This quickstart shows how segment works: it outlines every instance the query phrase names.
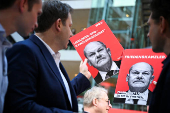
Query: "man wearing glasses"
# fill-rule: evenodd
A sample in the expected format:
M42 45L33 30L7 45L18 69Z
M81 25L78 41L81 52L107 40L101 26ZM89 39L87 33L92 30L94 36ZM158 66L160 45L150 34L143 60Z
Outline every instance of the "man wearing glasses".
M83 101L84 109L84 113L108 113L109 109L112 108L111 103L110 105L110 101L107 94L108 92L107 90L101 87L98 87L94 86L94 87L87 91L84 96L84 103Z

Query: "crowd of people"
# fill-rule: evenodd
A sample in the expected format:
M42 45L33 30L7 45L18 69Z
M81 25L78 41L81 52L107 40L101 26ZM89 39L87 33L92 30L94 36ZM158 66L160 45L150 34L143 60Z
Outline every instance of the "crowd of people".
M78 108L77 95L85 91L84 100L84 112L89 113L107 113L112 106L110 103L107 90L101 87L92 87L90 90L91 85L89 79L91 75L86 64L86 62L100 70L98 74L102 75L102 71L108 70L107 72L114 70L119 71L119 66L111 59L109 49L101 42L92 42L84 48L84 53L87 59L81 61L79 69L80 73L72 80L70 81L69 77L64 67L60 61L60 54L58 51L62 49L66 49L69 42L69 38L73 35L71 31L72 21L71 15L73 10L71 6L56 0L50 0L42 3L42 0L1 0L0 3L0 75L0 113L69 113L78 112ZM149 108L149 113L161 113L168 112L170 107L169 99L170 69L170 4L170 0L152 0L150 7L151 7L151 13L147 24L150 26L148 36L152 44L152 50L155 52L163 52L168 56L163 62L163 69L157 82L156 87L152 93L150 98L150 91L148 89L149 84L153 81L153 67L145 62L141 62L133 65L130 69L126 79L130 89L126 92L139 92L142 94L147 94L145 101L137 100L136 104L141 103L145 106L149 97L150 99ZM35 30L35 33L30 36L26 41L18 42L13 45L5 38L16 31L22 36L26 36ZM96 63L89 53L93 53L99 60L103 57L102 53L107 54L107 61ZM133 81L137 81L145 79L145 83L138 86L133 84ZM104 73L99 82L101 82L105 79L107 74ZM125 103L133 103L133 100L124 100ZM88 51L88 47L93 48L93 51ZM98 51L99 47L103 50ZM108 67L106 68L100 68L102 67ZM140 64L140 71L139 69Z

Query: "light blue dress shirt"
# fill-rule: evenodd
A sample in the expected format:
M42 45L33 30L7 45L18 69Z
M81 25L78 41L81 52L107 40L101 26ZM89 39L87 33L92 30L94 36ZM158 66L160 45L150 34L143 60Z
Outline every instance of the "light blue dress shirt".
M4 112L3 111L4 104L4 100L8 85L7 70L7 60L5 54L5 50L13 45L8 41L7 42L5 31L1 24L0 25L0 113Z

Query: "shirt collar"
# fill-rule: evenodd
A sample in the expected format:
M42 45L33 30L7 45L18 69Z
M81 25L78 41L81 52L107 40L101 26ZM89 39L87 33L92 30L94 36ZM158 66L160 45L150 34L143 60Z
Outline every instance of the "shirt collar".
M1 42L5 41L6 37L5 30L1 24L0 25L0 40Z
M5 32L5 30L1 24L0 25L0 32Z
M2 47L7 48L12 47L12 44L6 39L6 35L5 30L1 24L0 25L0 43L4 46Z
M110 70L119 70L119 69L115 62L113 61L112 60L112 65Z
M59 65L61 54L58 52L55 53L48 44L47 44L39 37L35 34L34 35L36 36L40 39L47 48L53 57L58 66L59 66Z
M100 71L99 72L104 82L107 72L101 71Z
M52 55L56 54L55 53L50 47L50 46L43 41L40 37L35 34L34 35L36 36L40 39L47 48L51 54Z

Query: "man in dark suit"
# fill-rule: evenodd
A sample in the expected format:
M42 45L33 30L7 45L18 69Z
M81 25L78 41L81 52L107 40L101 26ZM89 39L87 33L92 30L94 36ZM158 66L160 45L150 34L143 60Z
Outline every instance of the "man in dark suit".
M121 98L115 95L114 102L117 102L129 104L148 105L150 100L151 92L148 88L149 86L152 82L154 78L153 73L153 67L149 64L145 62L139 62L131 66L131 68L129 70L129 74L127 74L126 81L128 82L129 90L125 92L126 98Z
M28 39L24 41L14 44L13 48L9 49L7 52L7 57L9 61L9 70L8 68L9 76L9 82L10 82L6 97L4 113L67 113L78 112L78 104L76 96L90 87L90 83L88 79L92 76L91 75L86 65L87 59L80 64L80 72L71 82L60 60L60 54L58 51L62 49L66 49L69 39L72 35L70 28L72 24L71 13L72 9L69 5L62 3L59 1L53 0L55 1L47 1L43 3L43 13L38 18L38 27L34 36L34 34Z
M149 105L149 113L165 113L170 111L170 95L169 97L170 91L170 87L169 89L170 83L170 0L152 0L151 4L150 5L151 12L150 16L148 20L149 30L149 32L147 36L149 37L152 44L152 50L157 53L162 52L164 52L167 56L167 58L162 62L163 66L163 68L158 80L155 88L152 94L151 101Z
M85 56L88 60L88 64L91 66L92 66L98 70L99 70L99 72L95 78L94 78L97 84L107 79L116 74L118 74L120 65L120 61L112 61L110 49L106 47L106 46L103 42L99 41L94 41L89 43L85 46L84 50L84 54Z
M37 19L38 15L40 15L42 11L42 0L0 0L0 113L2 113L3 112L5 97L8 86L8 79L7 66L8 68L6 55L5 53L7 48L9 48L13 45L7 40L10 35L16 31L21 35L23 36L27 36L31 31L32 30L37 27Z

